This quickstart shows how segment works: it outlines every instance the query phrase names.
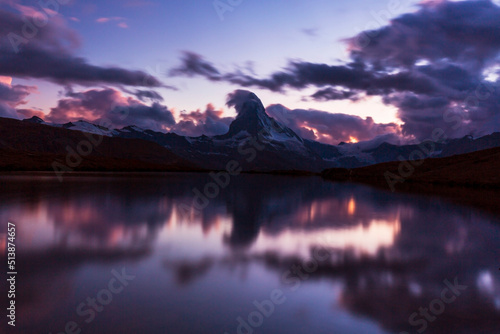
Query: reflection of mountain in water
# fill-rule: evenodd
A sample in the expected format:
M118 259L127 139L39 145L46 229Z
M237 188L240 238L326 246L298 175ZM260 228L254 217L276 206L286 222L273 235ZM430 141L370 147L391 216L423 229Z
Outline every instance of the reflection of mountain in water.
M62 187L57 181L24 179L6 182L0 197L0 221L10 221L14 216L19 223L18 242L23 245L22 264L26 269L22 279L25 287L36 286L36 281L44 283L47 289L27 288L28 296L20 300L21 305L41 305L55 289L54 285L71 288L68 270L87 264L130 260L137 261L149 257L163 233L172 233L175 240L177 228L199 226L205 236L216 236L223 245L218 255L199 254L194 259L163 262L164 268L175 273L179 283L188 284L201 279L212 270L255 263L263 265L280 275L294 263L302 263L316 246L330 247L335 257L311 274L312 279L325 278L342 282L341 305L350 311L373 319L390 331L416 330L408 326L408 316L439 296L445 279L452 280L456 277L469 288L432 326L435 333L463 333L500 331L500 280L497 275L500 226L495 218L433 198L388 193L358 185L329 183L313 177L282 177L262 175L244 175L233 178L230 184L197 215L190 217L180 217L179 206L192 203L193 188L202 189L211 177L203 174L181 175L168 175L162 178L147 177L129 178L68 178Z

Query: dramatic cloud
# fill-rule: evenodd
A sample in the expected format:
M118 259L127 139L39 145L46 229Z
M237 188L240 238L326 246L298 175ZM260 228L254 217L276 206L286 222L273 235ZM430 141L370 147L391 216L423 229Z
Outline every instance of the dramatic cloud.
M375 137L387 134L399 134L400 130L398 125L393 123L385 124L381 124L375 123L371 116L364 119L358 116L343 114L333 114L328 112L315 110L305 110L299 109L291 110L281 105L271 105L266 110L268 114L289 127L302 137L306 139L314 140L329 144L336 145L343 141L348 142L353 138L362 141L370 140Z
M68 27L62 16L49 9L38 11L33 8L13 3L10 10L0 9L0 75L28 78L36 78L48 80L65 85L72 84L90 85L103 83L122 85L159 87L163 85L155 78L142 71L132 71L116 67L103 67L90 64L83 58L75 56L74 52L80 44L79 36Z
M500 7L489 0L449 1L423 1L418 11L395 18L386 26L376 30L366 31L346 40L352 60L344 64L321 64L302 61L292 61L283 69L263 78L242 71L224 72L198 54L186 52L181 59L182 64L171 71L171 75L200 76L215 82L222 81L245 87L256 87L282 93L287 89L298 90L315 86L317 90L310 98L320 101L349 99L355 101L365 96L375 95L383 97L384 103L398 107L398 116L404 122L402 129L404 135L426 140L436 128L444 129L451 138L470 134L477 136L500 130L500 83L497 78L500 71Z
M332 65L301 62L290 62L287 68L283 71L272 74L269 78L261 79L245 74L240 71L229 73L222 73L211 63L205 60L202 56L192 53L185 53L180 66L171 70L169 75L200 76L212 81L225 81L245 87L258 87L281 93L286 88L302 89L312 85L317 87L336 86L346 87L349 98L357 92L363 91L372 95L397 91L405 91L409 90L423 93L427 93L438 89L430 78L417 71L409 71L392 74L382 71L376 71L367 68L365 64L359 61L355 61L345 65ZM318 96L324 99L327 95L323 90L312 96ZM338 95L334 95L334 99L338 99Z
M0 88L0 98L6 101L8 95L14 104L9 108L14 115L22 115L26 118L33 116L38 116L50 122L59 124L84 120L97 124L102 123L115 128L120 128L130 125L135 125L141 128L165 132L172 132L180 135L196 137L203 135L211 136L225 134L234 118L230 117L224 117L224 110L215 108L213 104L208 104L204 110L189 111L181 111L176 122L170 110L166 107L156 102L150 106L135 98L126 96L119 91L112 88L92 89L81 92L66 91L65 95L51 111L48 115L43 115L39 110L27 109L20 109L16 111L13 107L22 103L22 99L34 88L21 86L11 90L10 94L6 94ZM335 145L343 141L347 142L354 138L361 140L369 140L376 137L389 139L381 136L392 134L400 134L400 127L395 124L376 124L371 117L364 119L357 116L342 114L336 114L315 110L291 110L281 105L272 105L267 108L266 112L280 122L291 128L304 138ZM236 90L228 95L227 106L236 108L237 113L241 110L243 103L251 99L260 102L255 94L244 90Z
M213 104L208 104L204 110L189 111L181 111L177 123L170 109L157 102L148 105L113 88L91 89L81 92L75 92L68 88L63 97L53 109L46 115L40 109L29 109L17 108L25 103L25 98L31 93L36 91L36 87L9 84L10 78L0 76L0 117L21 118L29 118L36 116L52 123L61 124L83 120L96 124L100 124L114 128L121 128L131 125L135 125L141 128L164 132L172 132L181 135L195 137L203 135L211 136L225 134L234 118L230 117L224 117L224 110L215 108ZM400 134L400 128L395 124L377 124L369 117L365 119L355 116L343 114L334 114L322 111L312 110L291 110L281 105L272 105L267 108L266 112L272 117L291 128L304 138L335 145L342 141L350 141L353 137L359 140L369 140L375 137L383 138L387 141L389 137L380 137L391 133ZM242 107L249 99L261 103L257 96L251 92L243 90L237 90L227 95L227 107L234 107L238 114ZM156 97L154 92L138 90L126 93L138 96L145 96L149 99Z
M37 88L32 86L16 85L11 84L13 78L7 77L0 77L0 117L21 118L16 109L17 107L26 103L25 98L29 95L37 90Z
M49 122L58 124L83 120L97 124L102 123L118 129L130 125L135 125L141 128L164 132L171 132L186 136L217 135L226 133L233 118L229 117L223 117L223 110L217 110L212 104L208 104L204 111L198 110L190 112L182 111L179 116L180 121L176 122L172 113L167 107L155 102L150 106L134 98L125 96L119 91L112 88L92 89L81 92L66 91L64 98L58 101L58 105L52 109L48 115L43 115L38 110L24 109L16 111L26 117L37 116ZM151 97L148 91L136 91L136 95Z
M428 137L435 128L447 130L449 136L458 137L468 134L478 136L500 130L499 113L500 92L498 81L486 81L485 72L498 73L497 65L500 48L500 7L488 0L454 2L445 1L422 3L419 12L403 15L393 20L391 24L378 30L364 32L347 41L351 50L363 63L374 64L383 69L413 70L430 79L438 89L433 89L428 92L417 91L413 89L384 96L385 102L399 107L399 116L404 123L403 128L404 133L411 134L421 139Z
M390 25L377 30L364 32L357 36L348 40L350 48L359 52L363 59L379 63L385 66L398 66L410 67L420 60L437 61L445 59L450 62L455 62L475 67L480 67L497 57L500 47L500 7L488 0L454 2L446 1L438 1L422 3L419 12L406 14L392 20Z
M175 124L175 120L170 110L166 107L158 103L154 103L150 106L146 105L139 101L130 97L126 97L120 92L111 88L93 89L82 92L75 93L71 91L67 92L67 97L59 101L57 106L51 109L50 113L45 118L48 122L63 123L74 121L85 120L96 123L102 121L116 128L119 128L130 125L135 125L142 128L163 131Z
M228 117L222 117L223 113L223 110L216 110L212 104L208 104L204 113L199 110L191 112L181 112L180 119L178 123L170 129L171 131L181 135L190 136L198 136L205 135L209 136L225 134L229 128L229 124L235 119Z

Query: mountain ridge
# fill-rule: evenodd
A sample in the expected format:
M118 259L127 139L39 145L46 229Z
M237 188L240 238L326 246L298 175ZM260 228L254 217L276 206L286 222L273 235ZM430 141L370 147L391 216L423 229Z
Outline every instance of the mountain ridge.
M475 139L469 136L456 139L450 139L443 142L432 142L433 149L427 152L422 151L420 144L396 145L383 141L353 143L342 143L336 146L302 138L291 129L268 115L261 100L252 92L240 91L230 104L237 110L237 116L230 125L227 133L221 135L192 137L140 128L132 124L121 129L112 129L81 120L62 124L47 123L40 118L35 116L22 122L74 130L114 138L143 140L157 144L189 163L209 170L223 170L229 161L237 161L244 170L260 172L279 170L319 172L329 168L358 168L398 160L407 160L415 152L420 152L424 158L452 156L496 147L500 147L500 133L495 133Z

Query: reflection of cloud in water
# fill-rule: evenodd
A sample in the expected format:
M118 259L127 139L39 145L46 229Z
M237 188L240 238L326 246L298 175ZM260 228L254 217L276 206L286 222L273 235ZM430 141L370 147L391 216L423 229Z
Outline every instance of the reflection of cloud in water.
M280 253L295 254L303 256L307 256L311 247L317 245L335 249L347 249L351 250L356 254L360 254L376 255L380 249L392 247L401 229L400 220L388 221L383 221L373 220L367 224L361 224L350 226L345 226L338 228L323 228L315 230L302 231L294 230L287 230L279 234L271 236L264 233L259 237L252 249L263 251L277 249Z
M69 249L87 248L91 249L104 248L128 248L141 247L149 243L154 234L145 224L129 225L122 224L119 217L114 216L114 221L103 215L101 210L91 210L89 206L83 208L70 205L59 207L42 202L33 211L26 211L19 208L10 211L9 213L15 220L23 223L17 224L19 243L23 245L23 251L30 249L40 249L65 246Z
M337 306L356 314L372 319L391 331L398 332L407 328L409 315L439 296L443 280L457 277L471 288L434 324L437 334L448 325L456 333L474 332L474 323L481 322L480 330L494 332L499 329L500 297L500 279L492 269L498 269L497 253L500 237L498 219L436 199L383 192L362 186L324 182L317 178L294 178L270 176L243 175L237 178L199 214L181 217L178 208L191 200L193 186L200 189L210 180L207 175L169 175L164 178L128 178L68 179L62 186L57 182L11 181L0 195L0 225L10 220L16 222L22 262L30 268L23 273L21 282L30 296L20 300L20 309L41 319L48 314L36 310L43 307L47 294L53 294L53 304L47 304L50 310L60 308L75 290L74 284L81 267L129 261L147 262L150 270L160 269L174 274L174 282L187 290L197 282L203 281L215 273L228 280L236 268L264 267L279 277L293 264L307 260L315 246L326 246L334 251L331 262L323 264L311 276L311 282L321 279L327 279L342 287ZM64 287L64 292L54 293L58 286Z

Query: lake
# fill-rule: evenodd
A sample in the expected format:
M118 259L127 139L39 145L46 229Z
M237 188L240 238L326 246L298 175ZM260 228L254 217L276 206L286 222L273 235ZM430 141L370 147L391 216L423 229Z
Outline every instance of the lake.
M297 333L379 333L500 333L500 217L438 198L388 192L362 185L328 182L320 178L261 175L242 175L217 183L207 174L124 175L110 176L66 176L61 183L51 174L0 176L0 233L6 234L8 221L16 225L16 326L7 328L5 314L1 323L8 333L221 333ZM3 236L1 248L4 255L7 245Z

